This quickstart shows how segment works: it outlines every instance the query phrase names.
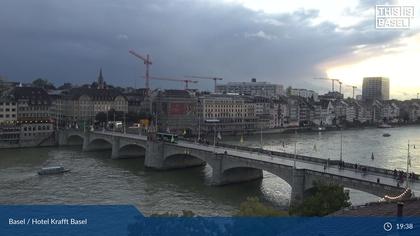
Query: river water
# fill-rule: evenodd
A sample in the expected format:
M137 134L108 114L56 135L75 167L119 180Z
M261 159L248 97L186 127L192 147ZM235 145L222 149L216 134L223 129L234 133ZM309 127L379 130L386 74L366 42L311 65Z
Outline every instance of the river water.
M145 168L143 164L144 158L124 159L114 160L110 159L110 151L90 152L82 152L80 146L60 148L36 148L0 150L0 204L134 204L145 214L169 212L179 212L183 210L190 210L200 215L211 216L219 215L226 216L233 215L238 211L240 203L250 196L257 196L264 202L274 207L282 208L288 205L291 190L289 185L281 179L267 172L262 180L220 187L215 187L208 184L211 171L209 166L169 171L156 171ZM420 127L401 127L400 128L353 130L343 131L343 161L389 168L406 169L407 145L408 140L420 147ZM267 149L294 152L294 144L296 140L298 153L325 158L339 159L341 132L323 132L321 133L275 134L263 134L263 147ZM62 165L72 170L62 175L38 176L36 171L45 166ZM377 200L377 197L354 190L350 190L351 202L356 205ZM420 150L412 148L412 170L420 174ZM245 136L242 145L260 146L260 135ZM241 137L223 137L224 142L238 144ZM381 136L386 132L392 135L387 138ZM375 158L371 160L372 151Z

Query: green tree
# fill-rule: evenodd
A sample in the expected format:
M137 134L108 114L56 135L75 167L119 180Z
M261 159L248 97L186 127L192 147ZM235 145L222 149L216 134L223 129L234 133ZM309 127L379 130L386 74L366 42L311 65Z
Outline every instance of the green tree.
M117 111L114 109L112 109L108 111L108 119L109 121L113 121L115 117L115 121L123 121L124 117L124 112L122 111Z
M283 216L287 216L288 214L287 212L276 210L272 208L266 206L262 203L260 201L258 197L248 197L246 201L242 202L240 205L240 210L238 214L238 216L248 216L253 217L262 216L266 217Z
M312 190L312 195L304 200L302 204L290 208L288 212L292 215L305 216L324 216L330 214L343 208L351 205L348 194L344 192L344 188L342 186L330 184L323 184L316 181Z
M287 87L286 91L286 95L289 96L291 95L292 87L290 86L288 87Z
M35 79L32 83L33 86L45 89L47 90L51 89L55 89L55 87L52 83L45 79L40 78L36 78L38 79Z
M107 121L107 114L104 112L100 112L96 114L95 119L97 121L102 123Z

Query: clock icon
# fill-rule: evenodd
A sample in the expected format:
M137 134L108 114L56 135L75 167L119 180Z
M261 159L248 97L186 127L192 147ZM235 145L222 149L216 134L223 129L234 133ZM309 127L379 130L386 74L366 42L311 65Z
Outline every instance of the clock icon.
M392 230L392 224L390 222L386 222L383 226L384 230L388 232Z

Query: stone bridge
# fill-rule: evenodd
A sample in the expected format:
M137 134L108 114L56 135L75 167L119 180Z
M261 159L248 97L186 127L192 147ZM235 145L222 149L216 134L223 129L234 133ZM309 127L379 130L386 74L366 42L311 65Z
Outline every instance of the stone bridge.
M78 140L83 146L83 151L89 151L105 149L112 149L111 157L115 159L125 156L145 156L144 162L146 167L162 170L191 167L208 164L212 168L211 185L223 185L255 180L263 177L263 171L269 172L279 177L288 183L292 188L291 204L300 203L311 191L315 182L330 183L337 184L348 188L355 189L381 197L387 195L396 196L404 192L405 188L397 187L396 182L392 176L375 172L362 173L351 169L341 169L332 167L324 168L324 165L314 161L295 159L274 155L252 152L230 148L200 144L184 141L173 143L147 140L146 136L107 132L84 132L69 130L59 132L59 145L72 145ZM412 188L420 189L419 183L412 183Z

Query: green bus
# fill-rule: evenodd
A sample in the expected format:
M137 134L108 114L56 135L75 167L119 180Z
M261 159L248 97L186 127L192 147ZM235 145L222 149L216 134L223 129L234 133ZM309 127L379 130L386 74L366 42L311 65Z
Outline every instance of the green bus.
M168 133L157 133L157 136L158 140L164 141L165 142L176 143L178 138L178 136L174 134Z

